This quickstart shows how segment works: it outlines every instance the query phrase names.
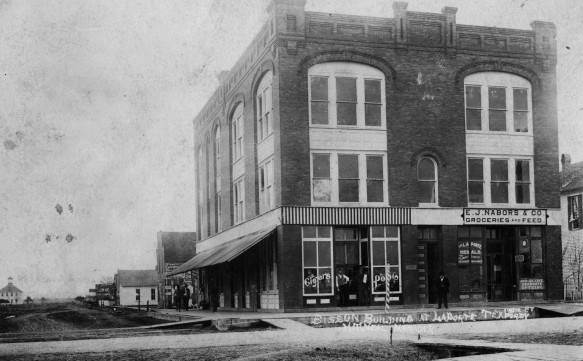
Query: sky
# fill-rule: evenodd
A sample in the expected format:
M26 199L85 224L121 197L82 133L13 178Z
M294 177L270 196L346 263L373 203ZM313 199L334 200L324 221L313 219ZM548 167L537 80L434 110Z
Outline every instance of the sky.
M68 297L86 294L94 284L112 278L117 269L154 269L157 231L195 231L193 135L192 121L218 85L217 73L230 69L265 21L268 0L134 0L130 1L28 0L0 0L0 288L11 275L16 285L32 297ZM583 4L578 0L410 0L407 8L412 11L439 12L444 5L458 7L457 23L464 24L530 29L530 21L537 20L553 21L557 25L559 132L561 153L570 153L574 161L583 161L583 91ZM392 17L392 2L387 0L308 0L306 10L364 15Z

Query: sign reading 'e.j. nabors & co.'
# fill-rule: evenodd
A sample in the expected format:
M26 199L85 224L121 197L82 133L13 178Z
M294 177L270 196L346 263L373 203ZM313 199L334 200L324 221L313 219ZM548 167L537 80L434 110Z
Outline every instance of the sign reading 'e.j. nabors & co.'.
M502 208L464 208L462 216L464 225L487 225L491 224L506 225L546 225L547 219L547 209L524 209Z

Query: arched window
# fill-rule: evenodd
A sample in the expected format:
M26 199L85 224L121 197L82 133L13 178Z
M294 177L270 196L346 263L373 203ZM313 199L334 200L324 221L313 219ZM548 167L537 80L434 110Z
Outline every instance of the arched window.
M221 164L220 133L220 129L218 126L215 131L214 140L214 157L215 187L215 228L217 232L220 232L221 224Z
M256 107L257 129L257 141L259 142L268 137L273 131L273 126L272 111L273 107L272 102L272 72L270 71L264 75L258 86L256 94Z
M232 152L233 162L237 161L243 157L244 147L243 138L244 140L244 130L243 107L242 103L237 106L237 107L233 113L231 120L232 140L231 138L232 146Z
M422 157L417 164L417 177L419 189L418 196L419 203L426 204L438 204L438 184L437 165L434 159L427 157Z

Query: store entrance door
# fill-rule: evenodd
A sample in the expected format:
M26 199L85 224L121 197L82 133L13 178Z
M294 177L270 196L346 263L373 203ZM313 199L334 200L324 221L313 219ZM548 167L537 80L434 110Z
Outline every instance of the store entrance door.
M428 301L429 304L433 304L438 302L437 298L438 294L438 279L440 271L442 270L441 255L439 243L433 242L429 243L429 241L426 245L427 258L426 256L427 267L426 270Z
M487 245L486 265L487 267L487 297L488 301L507 301L512 300L513 290L512 290L514 275L514 268L512 262L513 253L512 248L513 242L510 240L488 240Z
M334 247L335 287L336 302L338 306L352 306L357 304L357 286L355 280L359 272L360 236L360 230L357 228L338 228L334 230Z

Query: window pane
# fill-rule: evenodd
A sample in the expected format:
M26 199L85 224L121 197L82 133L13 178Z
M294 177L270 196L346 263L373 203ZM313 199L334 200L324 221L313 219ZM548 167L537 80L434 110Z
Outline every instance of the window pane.
M530 233L531 237L542 237L542 231L541 227L531 227L530 229Z
M398 242L393 241L389 241L386 245L387 260L389 264L393 266L399 264L398 249Z
M418 200L420 203L435 203L435 182L433 181L420 181L422 182L418 182L419 189Z
M321 100L328 101L328 77L311 77L311 100Z
M330 178L330 154L313 154L313 178Z
M311 269L304 269L304 294L313 294L317 293L317 283L318 285L317 269L313 268L309 268Z
M489 108L492 109L506 109L506 89L502 87L489 87L488 89L489 101Z
M341 264L345 264L346 262L346 250L345 245L341 243L342 244L335 244L334 255L334 262L336 265Z
M467 130L481 130L481 110L477 109L468 109L467 108L466 113Z
M384 241L373 241L372 243L372 247L373 265L380 265L384 266L385 264L385 256Z
M466 107L475 108L481 108L481 87L479 86L466 86Z
M358 161L358 155L350 154L339 154L338 156L339 178L359 178Z
M373 238L383 238L384 236L384 227L378 226L375 226L371 227L371 233Z
M527 160L516 160L515 163L516 177L516 181L523 181L528 182L530 179L529 165L529 161Z
M381 103L381 81L379 80L366 80L364 81L365 89L365 102L369 103Z
M468 159L468 179L471 180L483 180L483 161L482 159L472 158L473 159Z
M384 266L382 267L374 267L373 269L372 284L373 288L373 292L385 292L385 268Z
M311 120L312 124L328 124L328 103L319 101L311 101Z
M505 181L500 183L492 183L491 186L491 199L493 203L508 203L508 185Z
M506 111L502 110L490 110L489 113L489 130L494 131L505 131L506 129Z
M330 250L330 243L332 242L328 242L324 241L325 242L318 242L318 254L319 262L318 266L321 267L330 267L331 265Z
M383 181L371 180L367 180L367 202L383 202L384 198L383 185Z
M470 181L469 183L468 181L469 202L472 203L482 203L484 202L483 195L483 183L481 182Z
M424 158L422 159L421 159L418 165L418 180L435 180L435 169L434 164L432 160L428 158Z
M356 78L341 77L337 77L336 79L337 101L350 102L357 102L356 89Z
M387 227L386 228L386 234L388 238L397 238L399 233L398 232L399 228L396 226L389 226Z
M524 203L530 203L530 184L528 183L525 183L521 184L516 184L516 202L521 204Z
M308 241L304 241L303 248L304 246L304 267L315 267L317 266L316 243L318 242Z
M359 180L345 180L339 179L339 202L359 202Z
M381 105L373 104L365 104L365 125L370 126L380 126L381 124Z
M389 281L390 291L395 292L399 291L399 281L400 283L399 276L399 267L392 267L391 265L390 270L390 277Z
M517 132L528 132L528 127L527 112L519 111L515 111L514 114L514 130Z
M317 227L318 234L318 238L330 238L330 227Z
M540 239L532 239L531 242L531 262L534 263L542 263L543 261L542 248L542 240Z
M521 110L526 111L528 110L527 93L527 89L513 89L514 110Z
M358 264L359 262L359 258L358 260L359 254L359 244L356 242L346 243L346 249L347 253L346 257L346 263L349 264ZM352 275L353 278L356 275Z
M381 156L367 156L366 158L367 172L367 178L380 179L384 179L383 172L383 157Z
M321 268L323 269L319 269L318 273L319 283L319 292L322 293L332 293L332 285L331 268Z
M356 125L356 103L337 103L337 125Z
M315 202L331 202L331 181L328 179L313 179L313 197Z
M312 226L304 226L303 228L302 226L303 234L303 238L316 238L316 227Z
M492 181L507 181L508 179L508 169L507 160L493 160L495 159L491 160L491 177Z

